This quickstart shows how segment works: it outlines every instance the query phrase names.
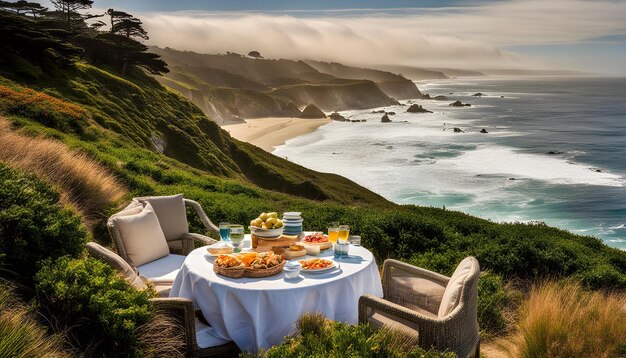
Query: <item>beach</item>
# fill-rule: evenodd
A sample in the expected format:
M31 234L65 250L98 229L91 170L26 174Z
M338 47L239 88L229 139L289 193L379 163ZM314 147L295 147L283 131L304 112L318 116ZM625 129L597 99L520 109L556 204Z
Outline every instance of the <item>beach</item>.
M222 125L222 128L230 133L236 139L253 144L268 152L272 152L276 147L283 144L288 140L314 131L321 126L330 123L331 119L309 119L289 117L268 117L262 118L246 119L244 123Z

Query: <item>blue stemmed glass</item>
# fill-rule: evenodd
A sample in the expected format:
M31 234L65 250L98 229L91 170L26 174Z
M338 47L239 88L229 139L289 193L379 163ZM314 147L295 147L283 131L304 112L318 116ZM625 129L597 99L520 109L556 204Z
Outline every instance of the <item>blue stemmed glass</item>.
M220 236L222 240L223 241L228 242L226 243L230 242L230 223L226 222L221 222L219 225Z

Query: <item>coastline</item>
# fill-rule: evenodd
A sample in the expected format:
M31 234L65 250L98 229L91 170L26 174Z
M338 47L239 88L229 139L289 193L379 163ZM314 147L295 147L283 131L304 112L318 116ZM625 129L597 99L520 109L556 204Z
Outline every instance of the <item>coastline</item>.
M231 136L237 139L257 146L270 153L274 151L275 147L283 144L288 140L314 131L321 126L330 123L332 120L328 118L320 119L312 119L292 117L265 117L261 118L246 119L244 123L231 124L227 124L220 126L225 130L229 132Z

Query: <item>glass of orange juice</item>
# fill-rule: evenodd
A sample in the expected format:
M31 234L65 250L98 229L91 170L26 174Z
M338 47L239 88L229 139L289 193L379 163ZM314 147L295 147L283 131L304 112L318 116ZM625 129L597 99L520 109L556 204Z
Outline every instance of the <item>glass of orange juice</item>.
M337 242L339 234L339 227L338 223L334 222L330 224L328 228L328 237L329 241L333 243L333 244Z
M340 242L344 243L347 242L349 236L349 232L350 230L349 225L340 225L339 228L338 237L340 241Z

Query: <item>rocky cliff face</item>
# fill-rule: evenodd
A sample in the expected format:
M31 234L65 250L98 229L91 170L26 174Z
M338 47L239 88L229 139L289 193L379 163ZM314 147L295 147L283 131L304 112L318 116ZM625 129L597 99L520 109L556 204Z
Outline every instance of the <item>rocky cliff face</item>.
M396 100L388 96L372 81L356 81L351 83L339 85L331 84L299 85L282 87L272 92L274 96L290 100L294 102L300 106L304 106L314 102L321 109L325 112L352 109L361 109L399 104Z

